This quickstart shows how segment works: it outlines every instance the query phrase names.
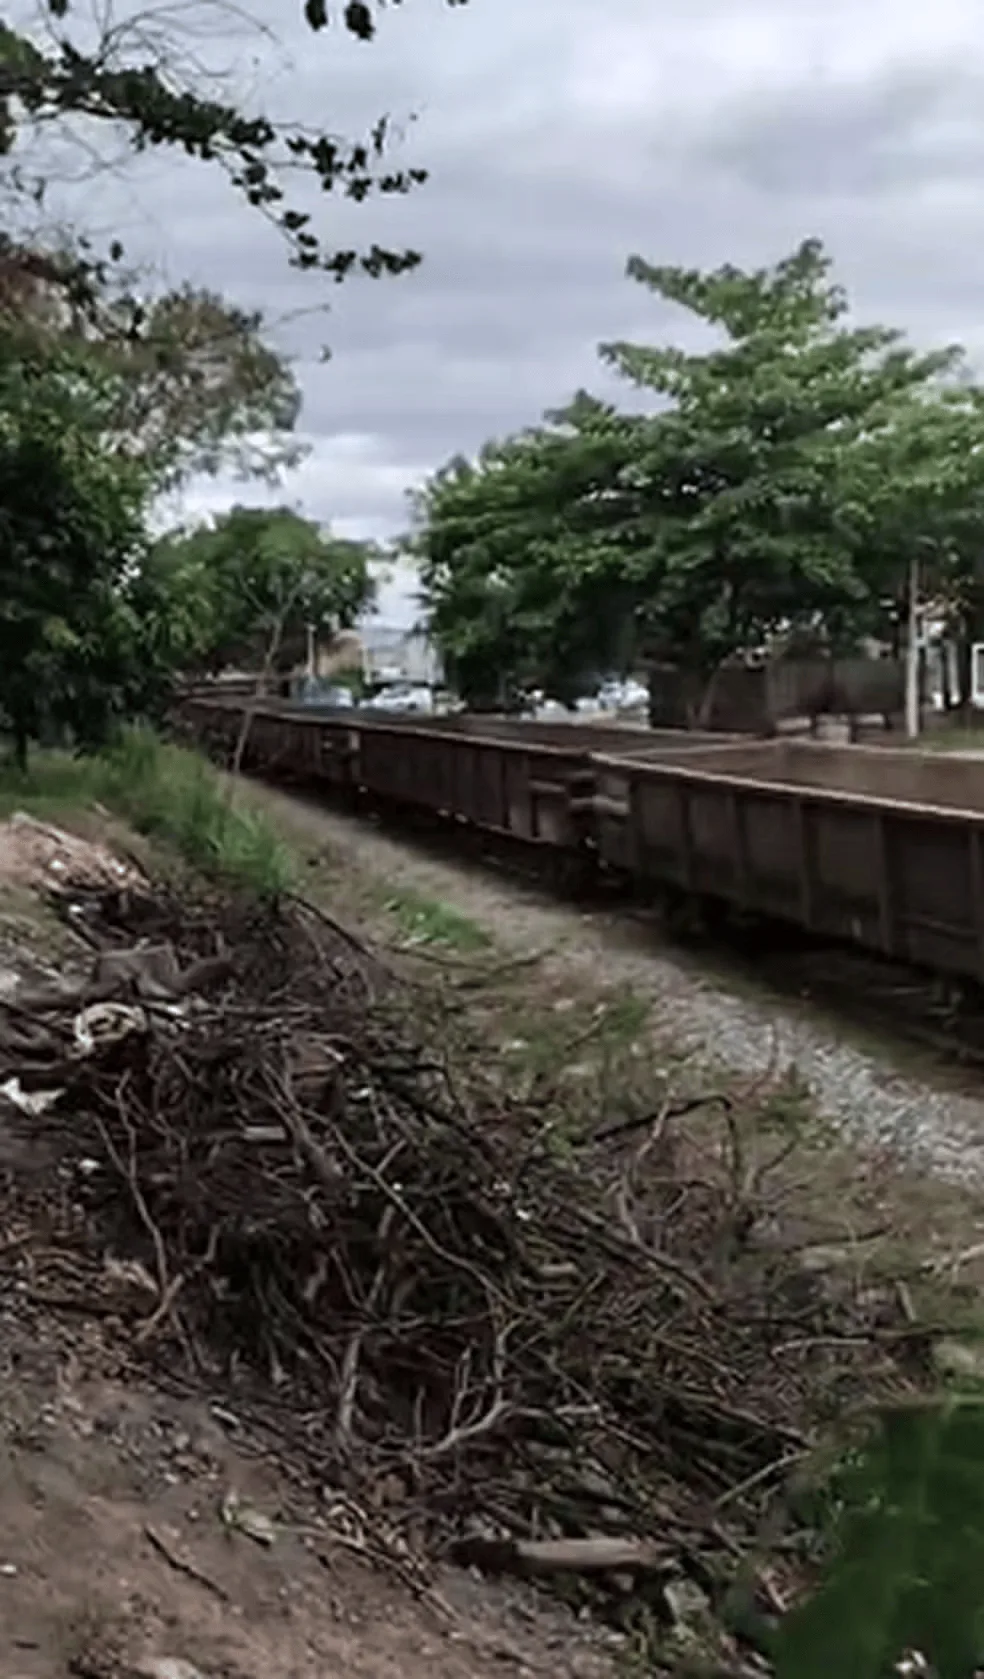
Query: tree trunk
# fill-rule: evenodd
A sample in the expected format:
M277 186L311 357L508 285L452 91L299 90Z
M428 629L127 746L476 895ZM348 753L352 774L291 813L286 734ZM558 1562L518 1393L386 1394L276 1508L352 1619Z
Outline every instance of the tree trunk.
M284 607L278 620L274 624L254 694L247 699L231 765L231 775L237 779L240 775L252 725L262 695L274 669L281 644L287 619L294 603L293 595Z
M939 644L939 663L941 706L944 714L948 714L959 706L959 692L955 693L951 679L951 668L950 651L952 643L944 637Z
M720 686L723 661L717 664L703 680L703 687L697 704L688 706L688 726L693 729L702 730L709 730Z

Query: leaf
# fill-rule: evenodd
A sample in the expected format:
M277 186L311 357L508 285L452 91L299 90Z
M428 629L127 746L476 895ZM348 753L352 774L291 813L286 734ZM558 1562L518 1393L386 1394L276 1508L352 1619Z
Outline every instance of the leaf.
M904 1653L917 1650L942 1679L971 1679L984 1651L984 1411L979 1401L952 1397L939 1404L886 1410L877 1421L874 1437L844 1481L832 1563L816 1594L786 1618L777 1637L776 1679L887 1679Z
M348 30L360 39L367 41L372 40L374 33L374 24L371 9L365 0L348 0L344 14L345 24Z

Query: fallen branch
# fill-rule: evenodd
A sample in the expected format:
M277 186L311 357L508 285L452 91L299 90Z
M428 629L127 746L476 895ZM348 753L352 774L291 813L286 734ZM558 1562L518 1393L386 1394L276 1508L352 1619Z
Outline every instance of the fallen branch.
M673 1566L678 1554L671 1545L660 1541L599 1536L586 1539L531 1541L489 1539L476 1537L461 1541L454 1548L454 1560L465 1566L475 1567L487 1573L507 1573L534 1578L566 1573L585 1575L665 1572Z
M182 1557L172 1548L158 1531L149 1524L145 1524L143 1530L145 1536L152 1547L172 1569L206 1589L226 1605L232 1601L228 1592L217 1582Z

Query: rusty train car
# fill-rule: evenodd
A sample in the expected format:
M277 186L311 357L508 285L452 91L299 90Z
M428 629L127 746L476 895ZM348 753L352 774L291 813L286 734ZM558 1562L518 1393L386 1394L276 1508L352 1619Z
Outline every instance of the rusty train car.
M243 766L262 777L300 782L422 811L537 848L560 866L573 860L618 871L643 885L694 895L711 904L779 921L946 975L984 982L984 763L910 751L554 723L515 722L481 717L425 719L344 712L320 713L264 701L253 714ZM243 698L190 692L176 709L179 730L219 758L229 753L241 727Z

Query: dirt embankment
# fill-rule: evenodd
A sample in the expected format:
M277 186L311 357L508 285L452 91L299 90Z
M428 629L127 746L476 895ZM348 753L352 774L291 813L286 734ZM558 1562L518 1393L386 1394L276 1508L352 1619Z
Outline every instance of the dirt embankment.
M334 853L312 864L309 898L270 910L128 872L39 867L50 952L0 989L0 1123L6 1151L0 1278L4 1503L0 1604L22 1679L73 1672L85 1679L258 1679L261 1675L563 1673L598 1679L631 1656L670 1673L684 1653L733 1676L761 1674L767 1632L810 1577L807 1549L761 1557L762 1522L781 1511L785 1481L840 1412L877 1397L916 1392L930 1379L935 1335L922 1320L941 1301L941 1258L959 1273L960 1197L936 1203L939 1256L913 1188L834 1148L803 1093L774 1057L748 1077L668 1040L649 993L617 983L576 937L599 930L541 904L524 932L424 889L437 881L378 837L336 827ZM328 899L387 936L369 944L335 920ZM534 961L546 917L557 914L553 953ZM360 848L346 860L337 839L345 831ZM900 1253L919 1218L919 1252ZM311 818L281 809L294 832ZM488 885L492 906L512 890Z
M156 1089L181 1152L181 1070L186 1070L217 1123L212 1145L221 1153L223 1125L246 1123L234 1066L214 1070L220 1018L235 1038L237 1005L228 952L215 950L221 907L199 904L185 916L171 893L152 888L131 857L72 833L24 820L0 828L0 1194L3 1216L0 1262L0 1636L5 1679L349 1679L483 1679L504 1674L605 1676L625 1641L582 1624L517 1583L479 1585L468 1573L438 1564L424 1575L377 1535L390 1527L375 1509L365 1514L334 1477L321 1478L298 1429L296 1449L263 1433L263 1409L279 1410L280 1379L263 1360L263 1308L252 1325L261 1337L242 1381L231 1349L209 1341L209 1295L227 1329L238 1322L235 1301L221 1304L223 1257L179 1255L162 1205L174 1194L147 1169L146 1090ZM234 1205L222 1201L222 1161L208 1186L186 1179L200 1219L249 1223L250 1183L230 1179ZM263 929L253 928L253 952L277 953ZM253 1129L241 1144L248 1158L267 1147ZM283 1239L290 1246L291 1208L281 1207ZM303 1214L305 1187L297 1178L293 1211ZM253 967L252 994L271 977Z

